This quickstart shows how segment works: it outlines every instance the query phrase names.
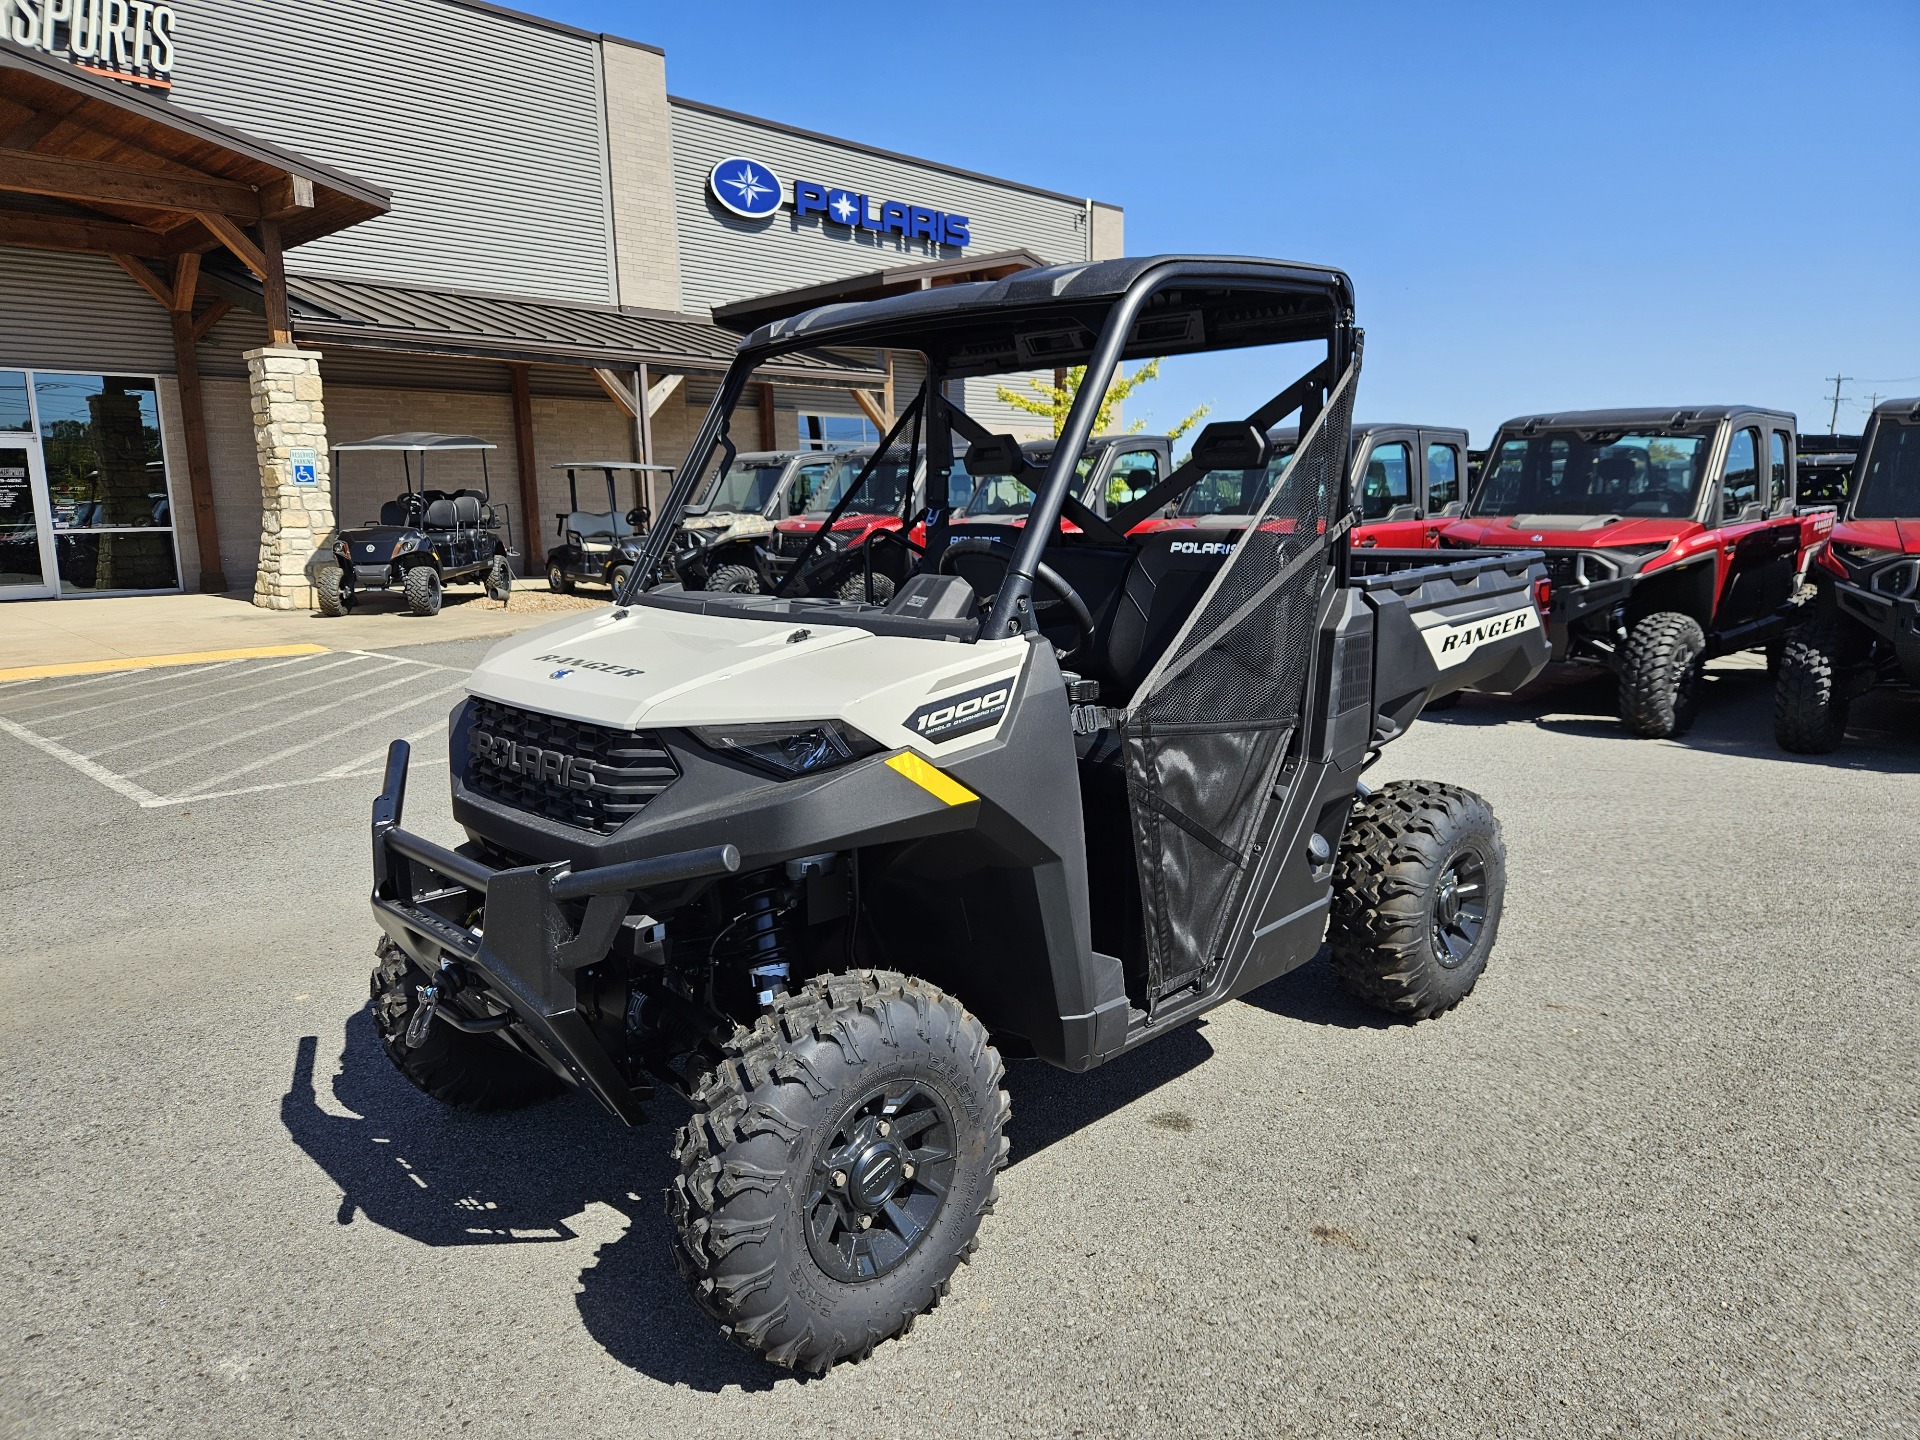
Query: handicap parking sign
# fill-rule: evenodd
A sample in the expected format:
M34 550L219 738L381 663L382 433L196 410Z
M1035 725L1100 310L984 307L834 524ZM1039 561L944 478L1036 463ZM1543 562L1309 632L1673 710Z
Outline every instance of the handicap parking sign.
M295 448L290 451L290 461L293 485L312 486L317 484L317 451L309 448Z

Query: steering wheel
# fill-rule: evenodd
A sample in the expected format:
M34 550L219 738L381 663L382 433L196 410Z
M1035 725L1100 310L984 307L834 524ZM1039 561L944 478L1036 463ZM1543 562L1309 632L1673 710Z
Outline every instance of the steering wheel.
M627 512L625 519L628 524L633 527L636 534L645 534L649 528L651 516L648 508L644 506L638 506Z
M1073 645L1065 649L1056 648L1059 658L1064 659L1074 654L1091 639L1095 624L1084 600L1065 578L1043 562L1037 566L1035 578L1049 589L1067 607L1078 633ZM940 574L956 574L950 563L958 556L979 555L998 560L1010 570L1014 559L1014 549L1004 540L979 536L963 536L952 543L940 557L936 569Z

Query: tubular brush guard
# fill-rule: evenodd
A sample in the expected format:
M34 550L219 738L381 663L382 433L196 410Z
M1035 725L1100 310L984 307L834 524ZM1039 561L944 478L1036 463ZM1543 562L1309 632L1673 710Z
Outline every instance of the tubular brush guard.
M375 881L371 901L377 923L430 976L450 956L479 976L488 993L513 1013L512 1030L538 1048L555 1069L586 1089L626 1124L642 1123L650 1087L631 1084L593 1035L578 1008L573 974L606 958L633 903L672 909L714 878L738 871L741 858L733 845L716 846L581 871L562 861L500 870L401 829L410 752L407 742L396 739L389 748L383 788L373 807L371 833ZM434 908L458 900L462 914L481 904L484 924L464 924ZM420 889L420 871L450 883ZM564 905L584 901L577 922Z

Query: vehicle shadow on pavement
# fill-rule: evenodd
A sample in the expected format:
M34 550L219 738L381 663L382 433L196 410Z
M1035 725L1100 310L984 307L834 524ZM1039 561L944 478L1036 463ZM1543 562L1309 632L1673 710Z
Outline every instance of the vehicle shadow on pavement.
M732 1347L693 1303L674 1267L662 1198L673 1172L668 1145L685 1109L677 1097L661 1096L652 1104L653 1122L643 1130L626 1130L585 1097L571 1095L518 1112L479 1114L449 1110L412 1088L391 1066L380 1046L364 1009L346 1022L340 1072L331 1083L333 1099L359 1119L331 1113L318 1103L317 1036L301 1037L280 1114L289 1136L343 1192L335 1219L341 1225L368 1222L433 1247L564 1242L580 1238L573 1223L595 1201L612 1208L628 1221L623 1234L602 1245L581 1273L577 1305L588 1332L618 1362L665 1382L713 1392L731 1386L763 1391L786 1376Z
M1340 987L1324 948L1310 961L1242 997L1242 1001L1278 1017L1344 1029L1394 1029L1400 1022L1352 998Z
M1786 763L1892 774L1920 773L1920 702L1894 692L1873 692L1854 702L1847 738L1837 751L1824 755L1795 754L1779 748L1773 737L1773 680L1757 665L1709 666L1695 724L1686 734L1669 743L1693 750ZM1469 728L1528 722L1548 732L1636 745L1654 743L1628 733L1618 722L1614 679L1599 672L1570 672L1541 680L1512 696L1467 694L1453 710L1423 713L1420 721Z
M1037 1058L1009 1063L1005 1084L1013 1110L1008 1130L1011 1167L1173 1081L1209 1060L1216 1052L1203 1034L1204 1020L1170 1032L1146 1045L1083 1074L1069 1073Z

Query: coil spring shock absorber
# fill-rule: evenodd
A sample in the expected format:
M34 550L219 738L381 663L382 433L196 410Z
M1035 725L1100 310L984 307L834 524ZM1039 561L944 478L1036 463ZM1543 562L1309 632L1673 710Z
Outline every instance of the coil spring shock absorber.
M745 878L733 891L740 909L715 938L710 954L716 965L743 966L758 1005L765 1009L788 987L794 948L789 919L798 901L781 870L765 870Z

